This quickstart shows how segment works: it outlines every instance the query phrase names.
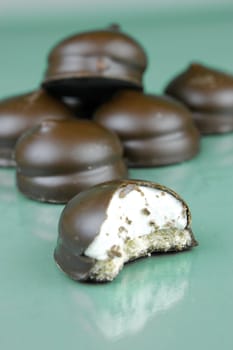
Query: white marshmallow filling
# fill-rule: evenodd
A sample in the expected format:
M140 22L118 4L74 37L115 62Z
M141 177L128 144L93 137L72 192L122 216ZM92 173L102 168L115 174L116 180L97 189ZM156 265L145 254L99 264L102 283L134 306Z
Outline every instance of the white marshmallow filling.
M187 211L183 202L171 194L162 190L142 186L131 186L128 192L126 187L117 189L109 203L106 214L106 218L102 225L99 233L93 241L85 251L85 255L96 260L96 262L90 272L90 278L97 280L112 280L119 272L125 263L129 261L156 251L161 252L165 252L173 250L180 251L192 246L192 235L189 229L187 229Z

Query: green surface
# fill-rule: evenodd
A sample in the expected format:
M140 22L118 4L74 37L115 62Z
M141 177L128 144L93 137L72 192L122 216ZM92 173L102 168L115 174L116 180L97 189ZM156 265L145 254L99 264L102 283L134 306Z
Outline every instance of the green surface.
M57 224L62 206L42 204L25 199L15 188L14 170L0 169L0 211L1 215L0 274L0 349L7 350L72 349L126 349L131 350L155 348L159 350L176 349L196 349L227 350L233 348L232 328L233 290L233 134L203 138L201 153L191 161L182 164L154 169L136 169L130 172L132 177L153 180L169 186L178 192L189 203L193 216L193 229L200 246L186 253L155 256L127 265L115 281L102 285L88 285L73 282L57 269L52 257L57 235ZM198 59L221 68L232 69L233 47L230 43L233 25L230 11L197 16L157 16L123 22L125 28L145 44L151 64L146 77L147 90L160 91L167 80L191 60ZM33 88L40 81L45 64L44 59L49 47L58 39L72 32L88 27L85 22L66 18L63 22L56 21L40 23L36 22L1 23L2 29L0 33L1 51L0 96ZM95 24L107 23L97 19Z

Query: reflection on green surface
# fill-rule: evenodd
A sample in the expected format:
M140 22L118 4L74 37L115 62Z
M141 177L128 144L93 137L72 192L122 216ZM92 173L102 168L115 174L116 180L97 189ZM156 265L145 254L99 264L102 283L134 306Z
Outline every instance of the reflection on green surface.
M16 185L15 172L15 168L0 168L0 205L5 208L6 213L10 216L12 208L14 208L15 223L16 227L23 221L23 226L29 229L31 235L37 236L41 239L50 241L54 242L57 236L57 226L59 217L64 205L49 205L42 203L30 200L18 191ZM5 224L7 225L7 220Z
M199 154L194 158L186 162L174 165L148 169L146 169L146 179L164 184L174 189L182 195L186 192L201 191L205 191L208 184L209 177L218 179L219 176L226 176L227 172L231 172L233 164L233 133L229 133L224 135L203 136L201 143L201 149ZM143 178L145 175L145 169L130 169L130 176L133 178Z
M92 285L82 286L76 290L71 289L71 296L74 301L75 308L74 311L79 317L85 319L94 332L98 329L105 337L114 340L131 335L140 331L159 313L168 310L183 298L188 287L190 269L193 257L186 252L180 254L164 256L154 256L139 260L126 266L121 274L111 286L108 284L92 286Z

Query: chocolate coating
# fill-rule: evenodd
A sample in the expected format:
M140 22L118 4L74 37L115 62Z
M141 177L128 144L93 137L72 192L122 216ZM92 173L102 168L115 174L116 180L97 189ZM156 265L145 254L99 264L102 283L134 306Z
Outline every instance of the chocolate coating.
M199 151L199 134L193 122L190 112L180 104L167 97L161 97L153 95L146 95L140 92L134 91L120 91L112 99L97 110L94 116L95 120L102 125L116 132L122 141L124 146L124 154L128 161L129 166L134 167L148 167L176 163L192 158Z
M191 216L188 206L175 192L168 188L152 182L139 180L120 180L101 184L84 191L68 202L61 215L59 223L59 234L54 255L55 260L58 265L66 274L73 279L82 281L89 280L91 270L96 261L85 255L85 251L97 236L106 217L106 212L110 201L115 192L119 189L122 191L122 196L137 186L143 186L160 190L171 194L181 201L187 216L187 229L190 230ZM192 236L192 246L197 245L196 239ZM192 247L188 246L187 249Z
M116 135L101 126L87 120L74 120L66 121L48 120L43 122L38 126L30 130L21 137L16 147L17 179L17 184L20 191L30 198L42 201L58 203L64 203L81 191L89 187L102 182L110 180L117 179L127 176L127 170L122 157L122 147L119 140Z
M146 55L142 47L133 38L121 32L114 26L105 30L101 30L85 32L66 38L53 48L49 56L48 63L48 67L43 84L43 86L53 92L61 95L76 96L91 96L97 93L100 98L104 94L110 95L117 89L124 87L142 88L142 76L147 64L147 60Z
M66 108L63 104L42 90L38 90L33 92L10 98L0 101L0 166L15 166L14 153L16 143L23 132L44 120L49 118L64 119L73 118L73 113Z
M227 132L233 130L233 76L220 71L197 63L193 63L185 71L180 74L169 83L166 89L166 93L181 101L191 110L197 126L202 133L206 134Z

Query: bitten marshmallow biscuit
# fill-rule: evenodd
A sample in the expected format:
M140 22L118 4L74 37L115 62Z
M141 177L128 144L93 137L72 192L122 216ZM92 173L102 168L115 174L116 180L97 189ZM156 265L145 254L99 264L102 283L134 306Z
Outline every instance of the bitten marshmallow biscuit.
M103 183L81 193L72 199L66 206L61 216L59 226L59 235L54 257L59 267L72 278L76 280L111 281L117 276L125 264L140 257L149 255L153 252L183 251L197 245L191 229L191 216L188 206L175 192L168 188L151 182L139 180L123 180Z

